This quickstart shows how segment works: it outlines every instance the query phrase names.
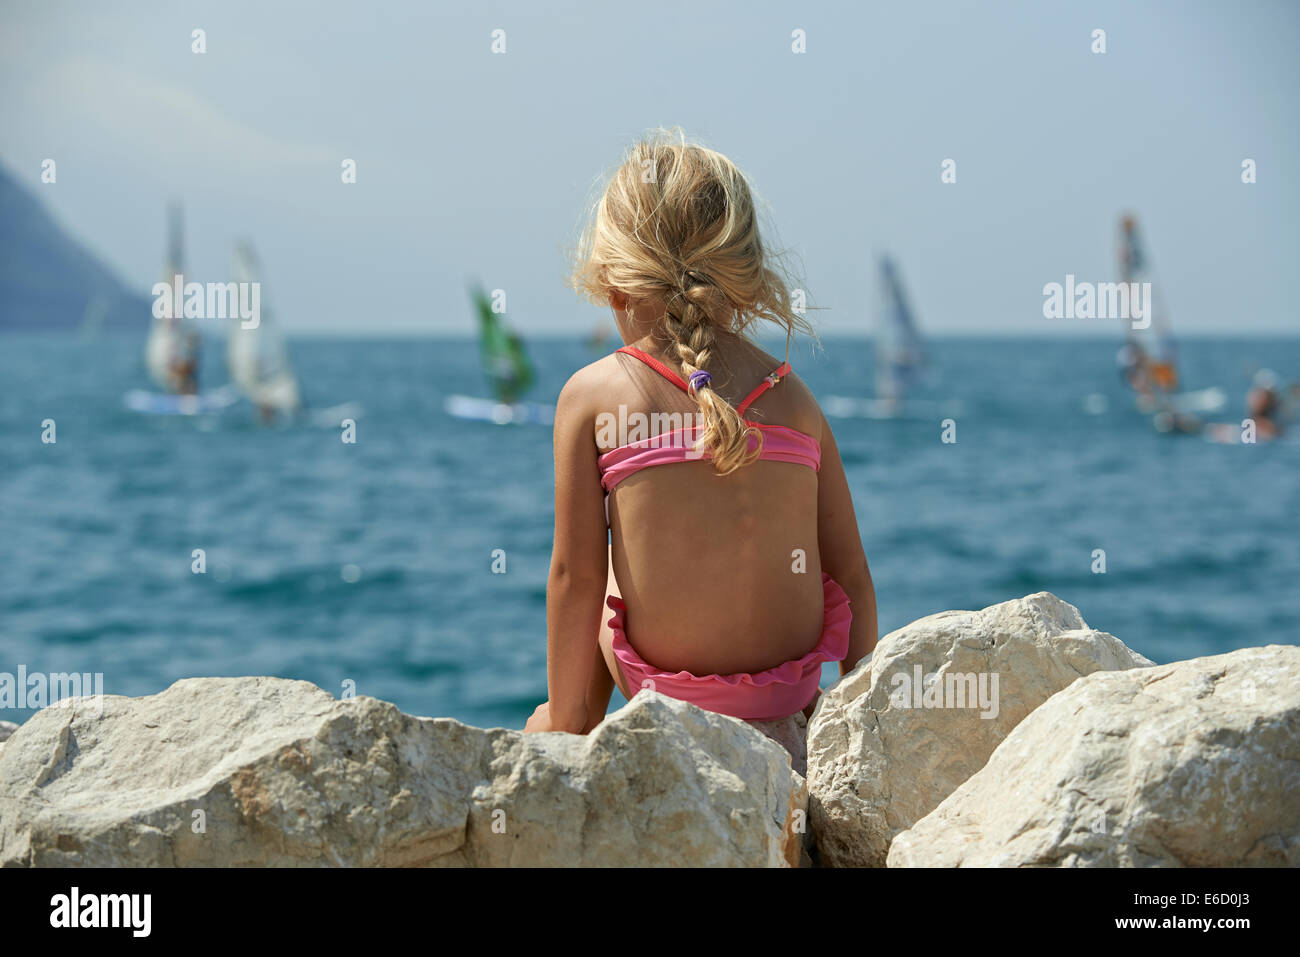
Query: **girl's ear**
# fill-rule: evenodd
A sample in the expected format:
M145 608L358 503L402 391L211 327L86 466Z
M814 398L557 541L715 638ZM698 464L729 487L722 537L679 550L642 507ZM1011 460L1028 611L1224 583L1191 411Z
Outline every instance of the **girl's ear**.
M612 308L618 311L624 311L627 309L628 299L626 295L617 289L611 288L609 292L609 302Z

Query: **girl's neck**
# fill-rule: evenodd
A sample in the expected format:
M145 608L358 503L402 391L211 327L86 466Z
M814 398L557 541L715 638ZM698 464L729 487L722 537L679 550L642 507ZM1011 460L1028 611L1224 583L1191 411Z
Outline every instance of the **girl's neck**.
M642 302L630 305L628 309L614 310L617 325L625 344L636 347L651 355L672 363L677 361L676 351L663 321L663 303ZM716 346L723 348L729 348L739 337L715 323L714 336Z
M674 344L663 327L659 326L637 340L627 343L675 367L680 360ZM713 355L721 360L724 354L730 354L739 338L732 333L721 329L715 329L714 336Z

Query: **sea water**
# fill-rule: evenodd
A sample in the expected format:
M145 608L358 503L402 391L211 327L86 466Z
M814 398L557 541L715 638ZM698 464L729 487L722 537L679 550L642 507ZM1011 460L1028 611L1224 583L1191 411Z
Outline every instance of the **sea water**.
M553 522L551 429L455 420L442 411L446 394L487 395L473 340L295 341L289 345L308 401L318 408L358 402L354 442L344 442L341 422L263 427L246 404L208 418L146 417L123 408L123 392L146 386L138 339L0 336L0 672L100 674L107 694L144 695L189 676L272 675L310 680L336 695L352 691L389 700L411 714L450 716L481 726L519 727L545 695L545 592ZM1087 622L1160 662L1300 639L1300 424L1281 442L1227 445L1155 432L1117 376L1114 341L983 339L932 342L934 371L916 418L832 418L877 590L882 634L935 611L971 609L1046 589L1079 607ZM1229 394L1219 420L1239 423L1249 375L1259 363L1300 379L1300 339L1182 342L1182 375L1188 388L1219 386ZM796 370L819 396L871 394L871 346L861 340L826 340L820 353L801 346L791 356ZM569 373L596 357L576 339L529 343L540 377L531 399L552 401ZM205 387L223 384L220 342L208 344L201 374ZM33 711L6 709L0 717L21 722Z

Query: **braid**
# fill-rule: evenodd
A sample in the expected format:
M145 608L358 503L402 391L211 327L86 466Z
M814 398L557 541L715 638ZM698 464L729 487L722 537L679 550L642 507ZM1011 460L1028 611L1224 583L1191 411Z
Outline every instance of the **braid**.
M709 312L726 297L697 273L688 270L667 294L665 324L679 360L682 377L689 381L693 372L707 371L715 343L715 327ZM762 435L746 423L733 406L724 399L706 382L694 390L694 397L704 417L704 429L698 440L698 448L710 453L718 474L727 474L755 460L761 450ZM758 447L750 449L750 436L758 439Z

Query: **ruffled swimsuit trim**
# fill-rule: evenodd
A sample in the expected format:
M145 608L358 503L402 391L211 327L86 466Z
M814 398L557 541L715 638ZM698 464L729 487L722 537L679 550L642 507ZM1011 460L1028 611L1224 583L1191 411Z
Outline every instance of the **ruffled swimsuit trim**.
M803 656L753 674L746 673L698 675L685 671L668 673L644 661L631 645L626 635L626 605L619 596L607 596L607 606L615 612L608 622L613 634L613 651L630 688L650 687L654 690L712 711L751 721L779 720L800 711L811 702L819 686L822 663L843 661L848 652L852 615L847 594L829 575L823 573L824 611L822 636L816 646Z

